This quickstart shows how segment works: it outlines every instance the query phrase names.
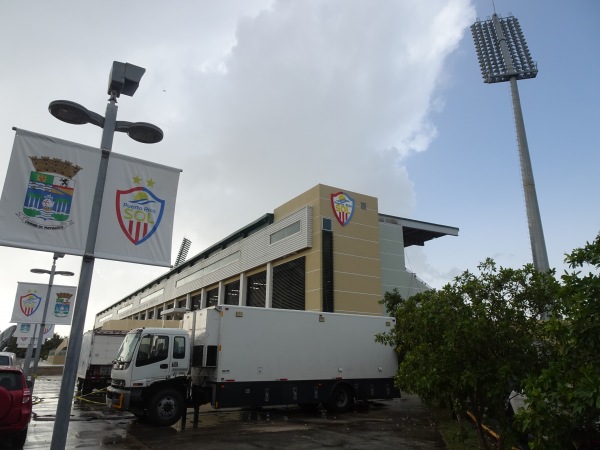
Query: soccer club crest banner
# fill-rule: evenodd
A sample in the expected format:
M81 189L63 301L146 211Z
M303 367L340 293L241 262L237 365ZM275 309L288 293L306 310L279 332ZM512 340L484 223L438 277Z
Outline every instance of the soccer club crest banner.
M102 152L98 149L23 130L17 129L4 187L0 201L0 245L83 256L84 255ZM173 221L180 170L114 153L110 154L94 255L99 258L170 267Z
M36 328L36 324L30 323L18 323L14 333L14 337L37 337L39 332ZM43 335L45 339L53 337L54 328L54 324L50 325L46 324L44 331L44 335Z
M111 153L109 160L108 169L99 224L95 255L100 258L170 267L172 235L175 206L179 177L181 170L118 154Z
M23 283L19 282L16 295L11 322L15 323L42 324L71 325L72 312L75 299L76 287L70 286L63 286L53 285L50 292L49 301L45 321L43 317L44 305L48 290L48 285L33 283Z
M33 340L33 342L32 346L36 347L37 343L37 337L33 338L34 337L18 337L17 340L17 348L26 348L28 347L30 342Z
M84 253L91 212L92 204L101 158L101 150L52 137L17 129L0 203L0 245L29 249L80 255Z

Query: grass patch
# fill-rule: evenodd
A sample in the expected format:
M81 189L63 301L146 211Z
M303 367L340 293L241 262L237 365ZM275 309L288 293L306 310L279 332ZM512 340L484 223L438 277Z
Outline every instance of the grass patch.
M480 448L476 430L472 423L465 419L465 425L467 432L466 440L459 442L458 433L458 425L456 420L451 417L450 409L431 406L430 408L436 421L439 430L449 450L479 450Z

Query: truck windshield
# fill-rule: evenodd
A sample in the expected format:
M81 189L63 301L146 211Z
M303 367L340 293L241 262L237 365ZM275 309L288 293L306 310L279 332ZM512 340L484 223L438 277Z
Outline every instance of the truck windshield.
M131 361L137 345L140 339L141 333L141 331L131 332L126 335L118 351L116 360L123 362L129 362Z

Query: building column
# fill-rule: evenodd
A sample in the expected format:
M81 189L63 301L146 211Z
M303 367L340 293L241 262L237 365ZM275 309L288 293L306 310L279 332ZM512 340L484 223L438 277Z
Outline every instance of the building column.
M246 306L247 302L246 297L246 290L247 278L244 272L240 273L239 288L239 305L242 306Z
M207 292L205 288L203 287L201 290L201 296L200 309L204 309L207 308Z
M266 271L266 289L265 308L272 308L272 283L273 279L272 275L273 269L272 262L268 262L267 264Z
M218 305L223 305L224 303L224 285L223 281L219 281L218 290Z

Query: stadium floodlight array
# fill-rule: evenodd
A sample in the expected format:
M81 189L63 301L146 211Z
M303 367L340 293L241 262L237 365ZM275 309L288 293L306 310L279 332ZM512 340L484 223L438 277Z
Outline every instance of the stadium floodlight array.
M482 74L485 83L493 83L507 81L513 76L518 80L536 77L538 72L537 63L533 60L519 23L515 17L511 16L505 19L500 19L495 13L491 20L476 23L472 25L471 29Z
M187 254L189 250L191 245L191 241L188 239L184 237L178 254L176 260L174 267L177 267L184 263L187 257Z
M533 60L519 23L512 15L505 19L499 18L497 14L493 14L491 20L475 22L471 28L482 75L485 83L510 82L514 116L517 134L523 186L534 266L538 271L545 272L549 269L549 265L530 158L517 84L517 80L535 78L538 72L537 65Z

